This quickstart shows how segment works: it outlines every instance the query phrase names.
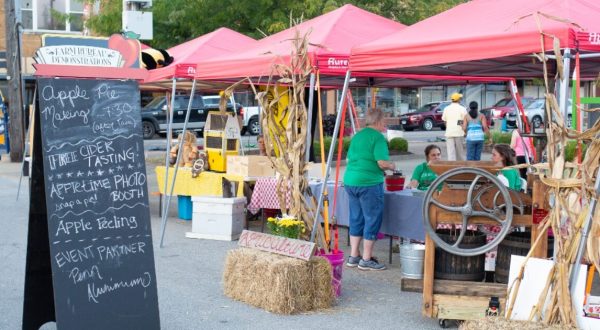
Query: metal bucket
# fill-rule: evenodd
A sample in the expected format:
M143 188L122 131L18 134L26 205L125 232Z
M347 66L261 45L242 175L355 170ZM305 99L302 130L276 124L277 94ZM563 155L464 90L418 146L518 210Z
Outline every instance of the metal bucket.
M425 245L412 243L410 244L400 244L400 251L401 273L404 278L419 279L423 278L423 264L425 249Z

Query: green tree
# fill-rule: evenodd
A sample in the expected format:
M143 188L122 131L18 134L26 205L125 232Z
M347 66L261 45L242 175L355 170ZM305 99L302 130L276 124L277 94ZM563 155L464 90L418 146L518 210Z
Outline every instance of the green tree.
M352 0L348 1L336 0L306 0L302 1L292 0L154 0L152 6L154 30L154 40L147 42L155 48L168 48L212 31L221 27L226 27L257 39L281 31L302 20L307 20L336 9L348 3L382 16L390 18L406 24L411 24L450 8L467 0ZM101 0L100 12L89 19L86 26L96 35L107 36L121 31L122 0Z
M88 18L84 24L92 33L92 35L99 36L109 36L113 34L118 33L122 30L122 0L101 0L99 4L99 13L95 14ZM84 3L94 3L94 0L80 0Z

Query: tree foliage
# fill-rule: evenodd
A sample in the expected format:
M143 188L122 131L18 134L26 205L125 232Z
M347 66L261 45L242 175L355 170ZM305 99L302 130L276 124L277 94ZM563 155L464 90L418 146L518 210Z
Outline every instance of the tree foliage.
M153 0L153 9L154 39L148 43L157 48L168 48L212 31L221 27L226 27L257 39L284 30L300 20L306 20L334 10L348 3L382 16L390 18L409 25L448 9L467 0L325 0L217 0ZM108 35L120 32L121 24L122 0L100 0L100 12L89 19L86 24L94 35Z
M122 0L99 0L99 13L93 15L84 23L88 29L92 32L92 35L99 36L109 36L113 34L118 33L122 30ZM80 0L84 3L94 3L94 0Z

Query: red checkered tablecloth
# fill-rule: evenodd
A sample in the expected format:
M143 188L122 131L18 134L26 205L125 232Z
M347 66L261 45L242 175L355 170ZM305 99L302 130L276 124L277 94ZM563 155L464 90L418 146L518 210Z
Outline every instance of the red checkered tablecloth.
M272 209L280 209L279 201L276 193L277 179L273 177L266 177L264 178L258 178L254 187L250 203L247 208L252 214L256 214L258 210L263 208ZM289 193L286 199L287 207L290 203L290 195Z

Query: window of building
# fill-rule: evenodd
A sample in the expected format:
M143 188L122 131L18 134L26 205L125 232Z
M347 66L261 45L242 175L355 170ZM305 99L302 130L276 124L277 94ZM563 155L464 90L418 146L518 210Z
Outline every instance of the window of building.
M31 0L21 2L21 12L22 22L25 29L36 31L52 31L79 32L83 31L83 14L84 4L77 0Z
M31 0L29 1L21 1L21 18L24 29L33 29L33 1Z
M419 106L429 103L434 102L445 101L445 91L443 86L429 86L421 88L420 99Z
M358 117L363 118L367 110L370 106L368 94L368 88L351 88L351 92L354 103L356 107ZM339 92L337 98L336 96L336 100L339 100Z
M377 88L374 94L375 100L375 106L381 109L388 118L394 116L396 105L395 88Z
M397 113L398 112L396 116L406 113L410 111L410 109L417 109L419 105L419 97L418 88L400 88L400 103L397 109Z

